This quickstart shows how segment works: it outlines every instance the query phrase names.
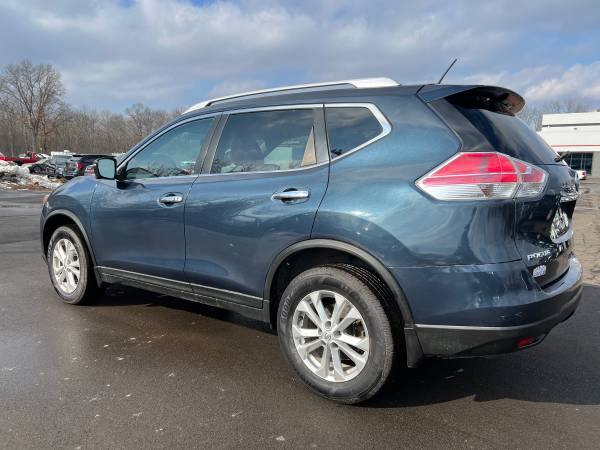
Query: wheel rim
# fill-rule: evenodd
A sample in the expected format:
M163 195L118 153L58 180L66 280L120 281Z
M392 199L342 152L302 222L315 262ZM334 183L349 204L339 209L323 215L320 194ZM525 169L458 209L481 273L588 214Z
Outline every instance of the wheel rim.
M80 262L77 250L71 240L63 238L58 241L54 247L53 251L52 260L53 272L55 280L62 291L68 294L72 293L78 287L80 280Z
M346 382L358 376L364 368L368 359L370 344L368 329L362 316L356 307L343 295L328 290L319 290L306 295L296 306L293 317L292 330L293 340L297 351L304 364L314 373L322 379L333 382Z

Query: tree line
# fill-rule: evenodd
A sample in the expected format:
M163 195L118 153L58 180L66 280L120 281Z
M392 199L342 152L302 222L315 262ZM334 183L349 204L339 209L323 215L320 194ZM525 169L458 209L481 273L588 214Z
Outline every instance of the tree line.
M77 153L106 154L124 152L140 140L181 113L179 110L171 111L150 108L140 103L133 104L122 113L76 108L64 102L65 89L61 81L60 73L49 64L34 64L28 60L6 66L0 74L0 152L8 156L15 156L26 151L46 152L68 150Z
M0 152L13 157L28 150L48 153L67 149L76 153L86 153L105 154L124 152L144 137L181 113L179 110L169 111L149 108L139 102L125 109L124 113L77 108L66 103L64 99L65 91L60 74L54 67L48 64L34 64L27 59L19 63L6 66L0 74ZM547 103L540 106L527 106L518 114L528 125L537 130L541 129L542 115L546 113L583 112L593 110L587 105L575 100L565 100Z

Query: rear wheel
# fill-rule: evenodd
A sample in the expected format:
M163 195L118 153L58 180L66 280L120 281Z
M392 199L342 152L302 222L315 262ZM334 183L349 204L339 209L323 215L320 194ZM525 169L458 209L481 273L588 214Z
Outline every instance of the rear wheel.
M97 297L100 291L93 276L91 259L81 236L75 228L67 225L55 230L50 240L47 250L47 260L50 277L54 288L63 301L70 304L81 304L90 302Z
M356 403L366 400L377 393L389 376L394 358L394 342L391 325L382 305L373 290L359 278L348 271L334 266L322 266L305 271L292 280L283 294L278 313L278 327L281 348L287 360L305 384L321 396L344 403Z

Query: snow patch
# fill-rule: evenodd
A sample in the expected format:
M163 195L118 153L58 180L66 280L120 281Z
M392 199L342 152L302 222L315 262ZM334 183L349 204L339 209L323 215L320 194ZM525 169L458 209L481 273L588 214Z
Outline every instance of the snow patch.
M0 160L0 187L11 189L14 187L33 185L43 188L50 189L54 189L62 185L62 182L51 181L48 176L36 175L30 173L27 167L20 166L12 162Z

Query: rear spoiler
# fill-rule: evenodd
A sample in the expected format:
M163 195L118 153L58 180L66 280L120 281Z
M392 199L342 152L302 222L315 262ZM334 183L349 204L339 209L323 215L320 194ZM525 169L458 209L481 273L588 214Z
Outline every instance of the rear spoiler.
M511 90L505 88L493 86L471 85L426 85L420 90L418 94L421 99L427 103L445 98L453 103L472 108L486 109L494 111L508 112L516 115L525 106L525 100L518 94Z

